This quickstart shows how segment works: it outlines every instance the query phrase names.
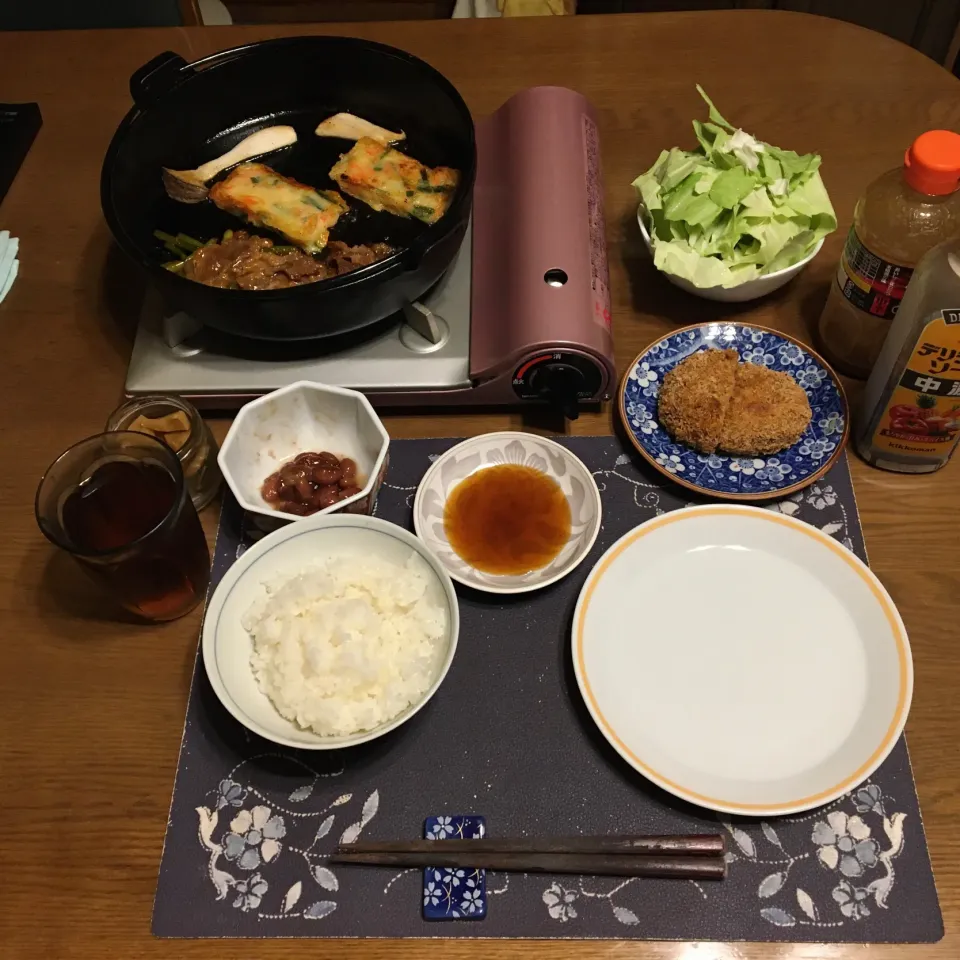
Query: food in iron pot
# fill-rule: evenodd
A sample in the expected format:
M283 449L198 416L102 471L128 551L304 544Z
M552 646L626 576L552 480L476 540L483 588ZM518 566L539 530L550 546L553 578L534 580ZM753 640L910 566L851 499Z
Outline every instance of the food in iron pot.
M362 201L376 211L385 210L400 217L417 219L427 223L434 223L444 215L451 202L459 181L459 171L446 167L430 168L382 142L369 137L362 137L339 160L330 171L330 177L343 192Z
M293 127L279 125L264 128L244 138L235 147L218 157L206 162L194 170L178 170L162 168L162 178L166 192L172 199L185 203L200 203L208 197L207 183L227 168L242 161L289 146L297 141L297 135Z
M363 137L368 137L386 144L402 141L406 137L403 132L396 132L388 130L362 118L348 113L338 113L324 120L316 128L314 133L318 136L357 140Z
M253 225L265 227L280 234L307 253L319 253L327 246L330 231L341 215L347 212L349 206L335 190L320 191L281 175L267 166L257 163L243 163L210 189L209 196L219 208L243 218Z
M165 234L167 248L179 258L166 266L189 279L211 286L230 289L259 290L281 289L310 283L342 275L384 259L394 251L385 243L351 246L340 241L330 241L320 257L313 257L292 246L276 245L268 239L241 231L226 231L222 240L201 244L197 241L190 242L197 245L188 253L188 248L179 246L180 241Z

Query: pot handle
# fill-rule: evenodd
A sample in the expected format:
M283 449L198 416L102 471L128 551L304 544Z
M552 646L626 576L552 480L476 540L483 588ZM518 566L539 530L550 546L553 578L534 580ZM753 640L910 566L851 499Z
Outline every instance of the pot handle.
M410 272L416 271L421 265L432 244L432 238L429 240L422 235L414 240L411 244L401 251L400 259L405 271Z
M143 107L153 102L172 88L176 78L187 62L183 57L171 51L167 51L158 55L142 66L131 76L130 83L131 96L137 106Z

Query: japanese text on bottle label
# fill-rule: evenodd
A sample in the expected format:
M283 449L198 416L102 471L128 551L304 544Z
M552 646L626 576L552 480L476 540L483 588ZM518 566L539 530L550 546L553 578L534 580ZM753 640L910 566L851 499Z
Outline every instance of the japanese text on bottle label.
M855 228L851 228L846 241L837 274L837 281L844 296L859 309L881 318L892 319L896 314L908 283L913 273L913 269L886 261L874 254L865 247L856 233Z
M960 308L943 310L933 315L924 328L875 428L871 444L874 448L908 455L916 454L946 459L950 450L960 437Z

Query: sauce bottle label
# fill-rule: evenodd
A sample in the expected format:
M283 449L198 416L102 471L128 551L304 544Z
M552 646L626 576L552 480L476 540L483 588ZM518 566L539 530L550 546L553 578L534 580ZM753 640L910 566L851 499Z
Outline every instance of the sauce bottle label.
M907 365L887 401L885 409L877 422L871 444L873 448L906 455L914 454L946 460L960 435L960 307L937 312L931 316L915 345Z
M895 316L909 281L913 273L912 268L889 262L874 254L864 246L852 226L845 243L837 274L837 279L841 292L853 305L866 312L884 319L891 319Z

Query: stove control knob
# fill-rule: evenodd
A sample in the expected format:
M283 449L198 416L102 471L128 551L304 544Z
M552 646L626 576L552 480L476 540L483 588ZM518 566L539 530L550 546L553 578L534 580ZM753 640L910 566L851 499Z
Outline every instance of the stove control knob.
M560 362L546 362L538 365L532 372L530 385L533 392L540 398L559 410L571 421L579 417L579 397L585 386L584 376L581 370L571 364Z

